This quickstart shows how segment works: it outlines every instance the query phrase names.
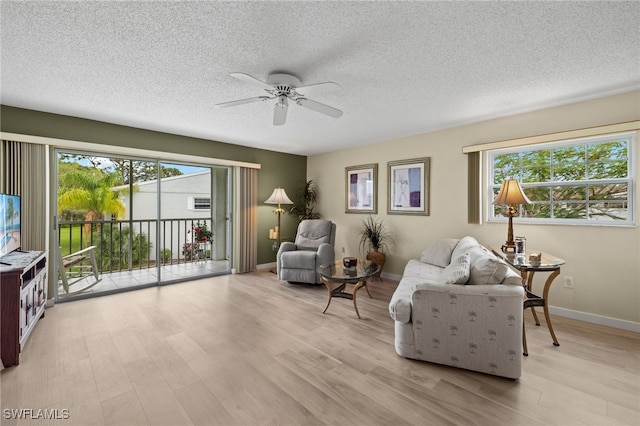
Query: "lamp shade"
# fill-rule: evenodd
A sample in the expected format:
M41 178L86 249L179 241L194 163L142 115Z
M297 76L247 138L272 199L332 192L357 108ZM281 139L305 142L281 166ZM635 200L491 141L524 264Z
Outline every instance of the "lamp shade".
M293 204L293 201L290 200L285 191L283 188L276 188L271 195L265 202L267 204Z
M524 193L518 181L514 179L509 178L503 182L499 192L493 202L494 204L503 205L523 204L527 204L531 203L531 202Z

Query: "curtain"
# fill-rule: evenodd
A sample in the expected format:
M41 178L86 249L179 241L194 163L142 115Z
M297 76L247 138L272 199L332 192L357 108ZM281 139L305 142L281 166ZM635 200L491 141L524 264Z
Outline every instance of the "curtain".
M238 272L241 273L253 271L257 269L257 196L258 188L257 169L241 167L239 171L239 212L238 216L239 222L239 253Z
M467 154L468 164L468 224L481 224L481 193L481 152L471 152Z
M46 202L47 198L47 165L46 161L47 149L46 145L2 140L0 148L0 192L21 196L22 231L21 236L21 245L23 250L37 250L46 251L47 218L48 210Z

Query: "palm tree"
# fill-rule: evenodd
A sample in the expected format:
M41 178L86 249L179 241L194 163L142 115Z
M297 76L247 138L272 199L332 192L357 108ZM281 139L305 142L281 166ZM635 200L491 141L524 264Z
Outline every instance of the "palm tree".
M78 172L73 172L63 177L64 183L69 185L69 189L59 195L58 200L58 210L60 214L63 210L74 209L80 209L86 211L85 217L85 221L104 220L105 213L118 218L124 217L125 211L125 207L121 200L118 199L119 192L112 188L118 183L119 176L114 173L101 175L97 176L86 173ZM91 231L91 224L85 224L85 232L89 235Z
M320 214L313 211L318 201L318 189L316 184L312 179L304 183L296 192L293 205L289 210L291 214L297 218L298 222L307 219L320 219Z
M490 329L488 330L489 340L493 341L497 335L496 331L494 329Z
M5 220L10 223L9 224L9 228L12 232L13 231L13 227L15 212L13 198L9 197L7 201L8 201L8 204L5 213Z

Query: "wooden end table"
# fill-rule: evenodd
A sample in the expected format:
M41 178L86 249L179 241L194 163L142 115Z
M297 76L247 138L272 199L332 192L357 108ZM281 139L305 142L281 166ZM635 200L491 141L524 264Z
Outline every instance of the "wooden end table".
M553 346L560 346L553 329L549 314L548 305L548 296L551 285L555 278L560 274L560 270L565 261L553 255L543 252L532 250L527 250L524 255L518 255L514 253L505 253L499 248L491 247L492 251L500 258L504 260L511 266L520 272L522 279L522 284L525 290L525 298L523 304L523 309L531 308L532 313L537 326L541 325L534 308L537 306L543 307L546 322L553 341ZM532 291L533 278L536 272L551 272L545 282L543 289L542 297L535 294ZM523 355L528 356L525 329L523 320ZM541 257L539 262L530 262L530 254L539 253Z
M329 264L322 265L316 269L320 275L321 280L328 290L328 301L323 311L323 315L327 310L333 297L339 297L353 300L354 309L359 320L361 318L357 306L356 300L357 292L360 288L364 287L371 299L372 297L367 286L367 279L376 274L380 268L378 264L362 259L358 259L356 268L345 268L342 260ZM352 284L353 288L351 292L345 291L347 284Z

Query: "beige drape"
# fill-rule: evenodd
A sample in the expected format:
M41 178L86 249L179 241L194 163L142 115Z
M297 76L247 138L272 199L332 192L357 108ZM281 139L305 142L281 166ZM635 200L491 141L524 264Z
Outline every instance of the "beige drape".
M257 169L241 167L239 171L239 186L238 184L239 211L237 216L239 221L239 253L238 272L240 273L253 271L257 269L257 215L258 171Z
M467 154L468 164L468 224L481 224L481 193L481 152L472 152Z
M22 250L46 250L46 219L47 215L46 196L48 190L46 177L47 171L46 157L47 147L43 145L3 140L0 146L0 192L21 196L21 223L22 227L21 242Z

